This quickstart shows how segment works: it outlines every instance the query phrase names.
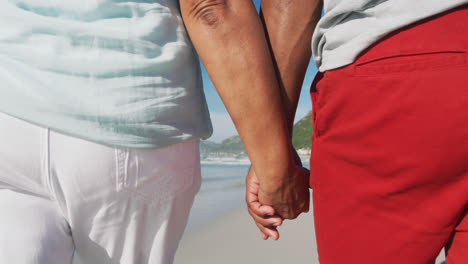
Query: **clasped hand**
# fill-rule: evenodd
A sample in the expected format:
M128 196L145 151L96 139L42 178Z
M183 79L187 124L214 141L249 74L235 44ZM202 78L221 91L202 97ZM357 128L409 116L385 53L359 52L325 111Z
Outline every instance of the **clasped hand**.
M294 219L303 212L308 212L309 208L309 171L301 166L294 166L289 170L288 175L284 176L281 182L262 184L251 167L249 171L246 180L246 200L249 213L252 217L260 231L264 241L270 237L275 240L279 239L279 234L277 227L281 225L284 219Z

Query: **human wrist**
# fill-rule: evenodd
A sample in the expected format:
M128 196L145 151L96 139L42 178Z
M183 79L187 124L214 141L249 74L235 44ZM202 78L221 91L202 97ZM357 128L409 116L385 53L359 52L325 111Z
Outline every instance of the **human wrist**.
M279 191L284 188L285 184L286 186L290 180L291 175L297 167L295 163L291 149L289 149L287 157L281 160L275 162L271 162L269 166L265 168L253 169L260 172L257 173L261 188L263 192L267 193L271 193Z

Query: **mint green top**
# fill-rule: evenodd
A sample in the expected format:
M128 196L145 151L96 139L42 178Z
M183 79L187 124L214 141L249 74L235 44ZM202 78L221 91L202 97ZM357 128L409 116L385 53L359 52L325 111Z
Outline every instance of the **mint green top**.
M177 0L3 0L0 4L0 111L36 124L70 135L109 145L136 148L158 148L188 140L210 137L212 128L202 87L199 61L183 25Z

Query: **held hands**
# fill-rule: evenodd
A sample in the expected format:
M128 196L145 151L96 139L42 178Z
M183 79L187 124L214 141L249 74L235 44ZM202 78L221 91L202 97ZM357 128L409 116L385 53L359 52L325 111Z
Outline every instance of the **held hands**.
M246 181L246 200L249 212L261 232L262 237L265 241L269 237L276 240L280 237L276 228L282 224L283 219L295 219L301 212L308 212L309 208L309 186L308 184L309 174L308 170L299 166L290 167L288 174L283 176L279 182L268 182L262 185L252 168L249 171Z
M279 234L276 227L282 225L282 218L276 215L274 210L272 206L268 205L264 205L260 203L258 195L260 190L260 184L257 177L251 166L249 170L246 180L246 202L248 207L248 211L255 223L259 229L264 240L268 239L270 237L275 240L279 239Z

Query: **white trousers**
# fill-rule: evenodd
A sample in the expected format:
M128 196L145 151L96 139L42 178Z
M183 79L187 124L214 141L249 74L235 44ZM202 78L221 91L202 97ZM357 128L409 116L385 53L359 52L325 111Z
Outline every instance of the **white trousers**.
M175 251L186 225L190 209L201 182L198 141L186 142L159 149L134 149L111 147L64 135L13 117L0 113L0 263L10 264L63 264L72 263L95 264L118 263L130 264L149 263L172 264Z

